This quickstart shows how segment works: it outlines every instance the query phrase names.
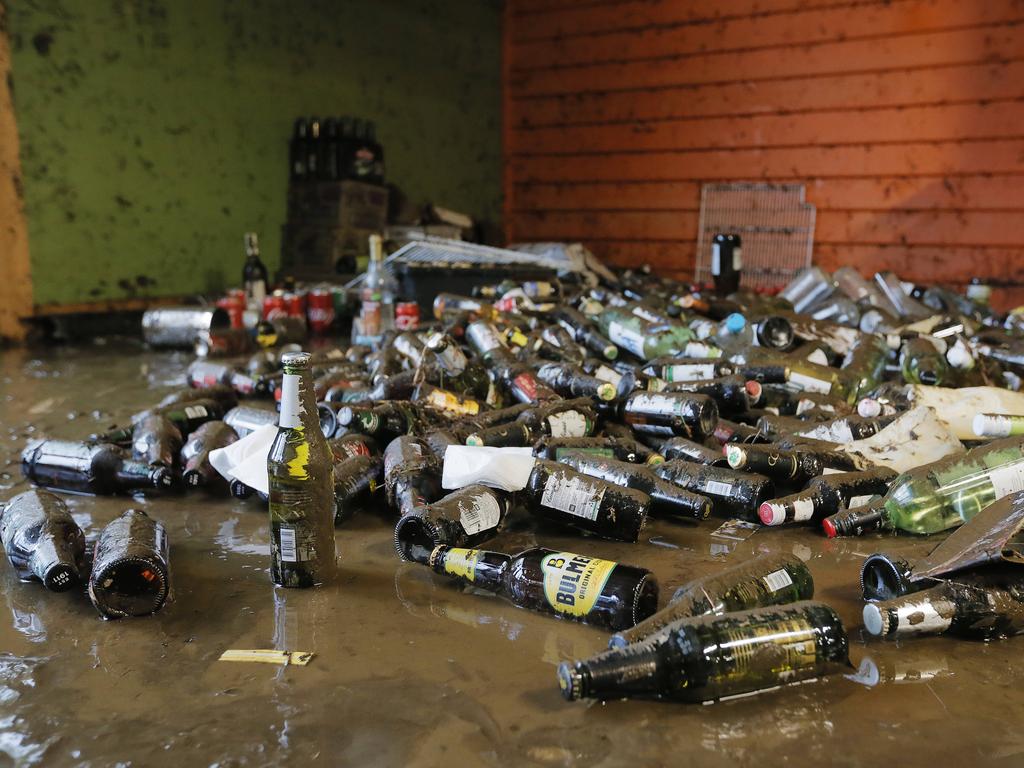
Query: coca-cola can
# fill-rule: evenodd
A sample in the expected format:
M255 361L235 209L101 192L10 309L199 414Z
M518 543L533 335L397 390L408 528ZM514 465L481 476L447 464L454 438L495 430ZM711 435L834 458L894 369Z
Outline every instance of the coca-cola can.
M289 292L284 295L286 309L288 316L306 318L306 297L304 293L296 292Z
M230 327L233 329L240 329L244 327L244 322L243 318L246 307L245 296L243 291L240 296L232 290L227 296L223 297L216 302L217 307L224 309L228 313L230 320Z
M396 304L395 313L395 325L398 330L418 330L420 316L418 303L414 302L400 302Z
M281 291L276 291L265 297L263 307L263 319L268 320L273 320L288 316L287 306L284 293Z
M317 334L324 334L328 332L333 324L335 318L334 299L332 292L326 288L315 288L309 291L307 298L307 314L309 326L312 333Z

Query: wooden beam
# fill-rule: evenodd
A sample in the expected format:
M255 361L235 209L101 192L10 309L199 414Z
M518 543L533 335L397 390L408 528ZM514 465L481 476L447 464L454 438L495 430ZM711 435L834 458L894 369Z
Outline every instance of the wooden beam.
M58 315L140 311L144 311L152 307L182 305L188 297L182 296L166 296L164 297L148 297L102 300L93 302L40 304L35 306L33 316L40 317Z

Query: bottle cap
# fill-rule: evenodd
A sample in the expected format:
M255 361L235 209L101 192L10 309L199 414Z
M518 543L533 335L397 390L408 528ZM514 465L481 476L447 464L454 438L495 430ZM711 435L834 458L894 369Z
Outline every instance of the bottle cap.
M882 414L882 407L878 400L871 398L864 398L857 404L857 411L860 416L866 418L875 418Z
M986 414L980 413L975 415L972 423L973 431L978 437L1005 437L1011 435L1012 421L1001 414Z
M744 386L752 403L755 404L759 403L763 393L763 387L761 383L755 380L747 380Z
M76 569L70 565L65 563L57 563L47 570L42 580L45 587L49 590L55 592L64 592L74 587L80 583L80 576Z
M741 469L745 466L747 457L746 452L743 447L733 444L727 444L723 449L729 465L732 469Z
M564 698L569 701L573 701L582 698L583 677L581 673L567 662L562 662L559 666L557 672L560 690Z
M617 390L615 386L608 382L602 382L597 388L596 393L599 399L606 402L614 399L617 394Z
M310 353L301 351L286 352L281 357L281 363L283 367L305 367L309 365L311 358Z
M781 525L785 520L785 504L770 502L765 502L759 507L758 514L762 523L767 526L774 526Z
M878 636L882 636L888 633L888 625L887 614L875 604L870 603L865 605L862 613L864 626L871 635Z
M725 322L726 330L731 334L736 334L742 331L746 325L746 320L742 314L736 313L732 313L726 317Z

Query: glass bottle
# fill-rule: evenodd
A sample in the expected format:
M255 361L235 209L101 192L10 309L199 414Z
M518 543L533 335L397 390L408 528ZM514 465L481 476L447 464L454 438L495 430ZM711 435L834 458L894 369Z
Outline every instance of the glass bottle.
M54 494L38 489L32 489L19 494L0 506L0 542L12 566L22 581L39 580L49 591L60 592L65 591L80 583L86 571L84 534L71 515L64 501Z

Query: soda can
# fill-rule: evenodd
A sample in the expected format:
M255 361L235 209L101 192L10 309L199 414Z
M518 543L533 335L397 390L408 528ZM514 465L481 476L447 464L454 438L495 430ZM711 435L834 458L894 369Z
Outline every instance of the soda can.
M304 293L296 292L289 292L284 294L285 304L287 315L291 317L297 317L306 318L306 297Z
M307 299L307 314L310 331L315 334L324 334L328 332L333 324L335 317L334 298L329 288L318 287L309 291Z
M246 307L244 293L242 294L241 299L231 291L227 296L223 297L216 302L218 307L225 310L228 314L230 319L230 327L233 329L239 329L244 327L243 317Z
M419 321L419 305L415 302L400 302L396 304L395 313L395 325L397 329L414 331L418 329Z
M265 297L263 307L263 320L273 320L288 316L284 292L282 291L276 291Z
M201 331L220 330L230 327L230 317L224 309L217 307L186 307L164 307L147 310L143 315L142 322L143 335L146 342L155 347L191 347Z

